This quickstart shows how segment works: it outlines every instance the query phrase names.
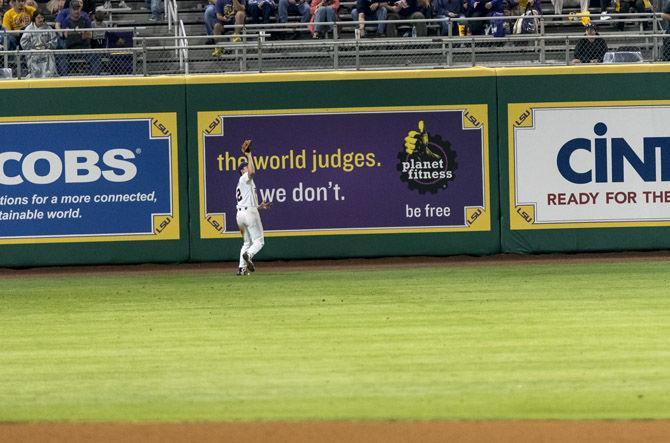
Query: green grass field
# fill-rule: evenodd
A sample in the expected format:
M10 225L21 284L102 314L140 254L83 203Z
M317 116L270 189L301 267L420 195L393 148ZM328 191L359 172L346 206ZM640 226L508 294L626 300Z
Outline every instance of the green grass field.
M0 421L158 421L442 419L621 419L670 418L670 262L595 263L414 267L410 258L406 268L268 272L261 263L255 276L244 278L212 271L130 274L16 276L0 279Z

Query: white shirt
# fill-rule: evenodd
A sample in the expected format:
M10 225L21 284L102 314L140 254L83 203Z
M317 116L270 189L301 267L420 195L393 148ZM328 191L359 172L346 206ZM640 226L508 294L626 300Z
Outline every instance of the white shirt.
M258 202L256 194L256 188L253 179L249 177L248 172L245 172L240 178L236 190L236 194L237 208L254 208L258 207Z

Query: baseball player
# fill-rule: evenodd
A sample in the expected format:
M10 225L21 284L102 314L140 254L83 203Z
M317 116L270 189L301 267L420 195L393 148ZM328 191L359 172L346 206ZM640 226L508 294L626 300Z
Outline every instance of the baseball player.
M252 259L261 249L264 245L264 237L263 228L259 212L259 209L268 209L271 203L265 202L258 204L256 192L256 187L253 179L255 175L255 169L252 158L251 149L251 140L246 140L242 147L242 151L245 155L246 159L240 162L238 168L240 176L236 190L236 204L237 210L236 219L244 240L240 253L239 266L237 276L248 275L256 270Z

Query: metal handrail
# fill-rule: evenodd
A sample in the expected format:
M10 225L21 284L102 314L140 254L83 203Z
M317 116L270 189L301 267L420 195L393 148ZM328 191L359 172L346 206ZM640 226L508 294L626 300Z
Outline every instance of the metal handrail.
M138 53L141 53L142 48L138 47L129 47L127 48L107 48L85 49L60 49L56 50L40 49L13 51L2 51L14 56L16 71L16 75L17 79L21 79L27 77L23 72L24 66L21 60L28 60L30 57L38 55L53 55L57 57L70 56L85 56L95 54L101 57L104 55L112 55L121 52L132 55L134 61Z
M162 36L139 36L135 38L135 47L132 51L134 60L141 60L144 75L171 73L261 71L269 70L400 69L418 67L445 67L481 64L492 66L549 65L570 64L575 41L584 37L582 32L547 32L541 20L537 34L514 34L503 37L482 36L432 35L423 37L362 39L333 32L332 39L271 40L272 30L282 27L286 29L303 29L309 24L299 23L245 26L241 42L233 42L230 34L217 36L187 35L183 21L179 21L176 35ZM612 49L627 45L640 47L647 62L658 62L668 55L661 51L664 40L670 37L656 25L652 29L620 32L602 32L601 35ZM0 51L0 57L5 57L5 67L11 66L18 70L22 54L31 55L30 51ZM343 27L341 31L358 26L357 22L321 22L328 25ZM225 54L215 56L208 53L214 46L202 44L210 38L216 41L215 46ZM439 22L440 18L427 21L419 20L393 20L397 24L409 24L419 22ZM83 52L106 52L102 50L55 50L54 53ZM105 31L138 30L138 26L122 28L104 28ZM626 21L640 20L640 23L649 23L647 14L646 20L634 17L626 14ZM493 19L514 20L522 16L507 16ZM36 30L33 32L58 32L58 30ZM101 32L103 28L89 28L93 32ZM493 20L489 17L478 20ZM130 53L132 48L123 48Z
M146 27L140 26L134 26L132 27L116 27L82 28L75 29L71 28L47 29L36 29L17 31L1 31L3 47L8 48L8 41L7 39L9 35L36 34L53 33L60 35L65 32L119 32L132 32L135 42L138 31L146 29ZM0 47L0 51L3 55L3 67L7 68L11 65L10 56L13 56L15 60L21 54L30 55L32 51L27 50L3 51ZM82 49L78 50L66 49L44 50L45 51L56 51L63 54L78 51L94 53L101 50L104 52L105 47L98 49ZM133 48L124 48L124 50L130 51Z
M372 27L379 24L393 24L403 26L414 26L418 24L434 25L446 22L451 23L455 22L465 24L473 22L482 22L486 23L515 21L519 19L529 19L538 21L539 26L538 33L544 34L546 28L545 24L546 17L542 15L512 15L506 16L464 17L449 17L429 19L365 20L364 25ZM607 14L613 18L606 21L600 20L598 16L578 13L572 14L552 15L555 24L573 24L578 25L581 17L589 18L590 22L595 24L629 22L644 24L649 22L656 29L656 19L661 17L661 13L617 13ZM243 25L245 30L254 30L258 32L262 30L272 33L273 30L279 29L304 30L313 25L324 25L332 27L334 30L338 28L357 28L361 24L357 21L338 21L328 22L313 22L309 23L297 22L282 23L248 24ZM238 25L226 25L222 27L228 31L236 29ZM333 32L333 38L339 38L341 32ZM355 38L358 38L358 34L354 32ZM561 20L556 22L556 18ZM216 36L208 36L211 38Z
M186 33L184 24L182 20L179 21L179 37L177 40L179 48L179 65L186 75L189 73L188 58L188 41L186 38Z
M176 0L164 0L164 11L167 23L168 30L172 30L173 25L177 25L179 20L178 13L178 9L177 5ZM177 29L175 29L175 38L177 35ZM177 26L174 27L177 28Z
M135 34L140 30L146 30L146 26L126 26L124 27L108 27L86 28L60 28L42 29L20 30L12 30L8 31L4 30L0 31L0 33L10 35L14 34L19 35L28 33L29 34L34 34L53 32L57 33L68 32L87 32L118 31L131 31Z

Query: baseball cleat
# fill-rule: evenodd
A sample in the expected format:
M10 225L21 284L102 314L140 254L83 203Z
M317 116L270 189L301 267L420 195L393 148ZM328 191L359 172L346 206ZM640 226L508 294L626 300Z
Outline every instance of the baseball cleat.
M248 253L245 252L242 257L245 262L247 266L248 271L253 272L255 271L255 267L251 259L248 254Z
M240 267L239 269L238 267L238 272L235 274L238 276L242 276L249 275L249 272L244 267Z

